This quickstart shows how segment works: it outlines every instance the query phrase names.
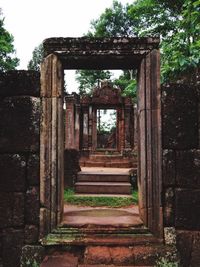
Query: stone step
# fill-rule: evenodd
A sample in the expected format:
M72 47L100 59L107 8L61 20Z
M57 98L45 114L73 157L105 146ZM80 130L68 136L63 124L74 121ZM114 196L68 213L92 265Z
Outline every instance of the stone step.
M126 267L151 267L155 266L156 261L162 257L166 257L167 253L169 255L173 253L174 248L163 244L156 244L152 245L144 244L140 244L142 245L131 247L123 246L117 245L119 246L86 246L83 250L78 247L72 251L62 251L62 248L56 247L54 252L50 255L46 255L40 267L118 267Z
M78 193L85 193L90 194L88 193L97 194L131 194L131 184L129 183L123 182L119 183L113 182L79 182L75 183L75 192Z
M119 194L121 195L117 194L101 194L103 195L99 194L93 194L91 193L89 194L75 193L75 196L80 197L78 196L83 197L102 197L100 196L109 197L113 197L111 198L115 197L120 198L118 197L125 198L132 198L132 195L128 194Z
M161 257L165 256L169 253L174 253L174 247L168 246L164 246L163 240L152 236L148 229L138 228L122 228L116 229L108 227L107 229L103 228L93 229L89 227L83 228L61 228L56 229L42 241L42 245L47 248L51 248L51 255L46 257L40 267L93 267L101 267L105 266L110 267L122 266L136 267L141 266L150 267L155 266L155 262ZM52 248L56 249L53 256ZM62 253L59 259L59 252ZM59 265L56 262L58 259ZM67 249L68 245L70 249ZM61 250L65 250L65 253Z
M121 155L109 154L105 155L107 154L90 154L89 158L93 160L97 159L100 160L98 159L103 160L113 160L111 161L115 160L119 161L120 160L127 160L135 162L137 162L137 158L130 157L126 157Z
M80 161L80 165L84 167L103 167L120 168L137 168L137 163L134 163L130 161L115 161L117 162L109 161L95 161L90 160L86 161Z
M65 223L61 223L60 227L52 231L52 233L47 235L41 240L41 244L46 247L53 246L72 246L76 247L83 246L116 246L134 247L146 245L151 246L162 245L162 240L155 237L143 226L139 227L132 227L124 225L123 227L115 226L100 226L88 227L87 225L84 227L79 227L65 226Z
M77 176L77 181L80 182L130 182L130 175L128 174L121 174L103 173L97 173L83 172L79 172Z
M156 245L152 246L146 245L140 245L142 246L131 247L119 246L115 247L99 246L87 246L84 256L84 263L90 266L94 265L98 266L97 263L101 266L100 264L107 266L112 264L115 266L155 266L156 261L161 257L166 256L167 252L172 252L172 248L162 245Z
M103 265L105 264L101 265L103 264L98 265L100 264L91 265L85 264L87 265L84 264L80 264L82 265L78 265L78 267L154 267L149 265L149 266L144 265L146 266L142 265L143 266L139 265L141 266L136 265L138 266L134 265L129 266L131 265L127 266L129 265L124 266L126 265L121 266L123 265L118 266L120 265L112 265L114 264L110 265Z
M71 253L66 252L66 253L57 252L52 255L47 255L44 259L42 263L41 262L40 267L77 267L78 265L78 257L75 256Z

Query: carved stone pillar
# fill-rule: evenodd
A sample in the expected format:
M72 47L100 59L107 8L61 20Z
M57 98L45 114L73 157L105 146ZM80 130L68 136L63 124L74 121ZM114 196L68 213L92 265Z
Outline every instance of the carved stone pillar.
M131 149L131 116L132 114L131 110L131 106L125 106L124 113L124 125L125 133L124 131L125 141L125 149Z
M88 127L89 129L89 115L88 106L84 106L82 110L83 116L83 125L82 132L83 130L82 137L82 149L87 150L88 150L89 146L88 138L89 134Z
M74 148L78 150L80 149L80 104L76 104L75 107L75 135L74 140L75 140L74 144Z
M74 102L71 96L71 99L67 98L66 105L65 125L65 147L66 149L70 149L74 148L74 112Z

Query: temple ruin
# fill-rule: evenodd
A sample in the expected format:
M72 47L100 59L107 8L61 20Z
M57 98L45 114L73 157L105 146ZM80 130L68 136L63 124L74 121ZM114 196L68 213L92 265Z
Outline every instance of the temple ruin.
M199 201L200 197L199 174L199 143L199 86L184 84L171 84L160 87L160 65L159 42L157 38L93 38L51 38L43 41L45 56L41 68L41 73L28 71L13 71L0 74L0 116L0 168L1 172L0 187L0 265L4 267L27 267L36 263L43 267L47 258L54 261L60 257L73 266L89 266L99 263L120 266L154 266L158 258L176 254L180 260L180 267L198 267L200 263L199 256L200 243L199 220ZM78 149L81 155L80 162L82 166L99 161L98 157L110 156L125 164L130 164L136 145L137 151L139 202L139 216L143 226L117 228L112 225L105 229L100 227L94 228L69 227L63 223L64 215L64 201L63 196L65 163L73 169ZM64 95L64 69L128 69L137 69L138 99L136 111L129 99L123 98L119 95L117 90L107 83L94 90L93 95L82 99L75 95ZM115 122L112 127L115 137L109 139L108 131L103 132L107 134L102 138L101 116L110 109ZM67 103L65 117L68 124L73 125L65 131L63 105L64 97ZM137 122L137 143L134 134L135 122ZM104 160L102 164L108 164L109 160ZM76 165L76 173L80 171ZM65 159L65 149L68 153Z

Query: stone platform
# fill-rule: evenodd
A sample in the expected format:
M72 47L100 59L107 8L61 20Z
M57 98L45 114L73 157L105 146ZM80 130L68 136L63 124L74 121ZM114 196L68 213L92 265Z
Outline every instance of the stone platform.
M62 224L63 226L84 227L94 227L99 226L103 227L103 226L107 227L111 226L112 227L135 227L135 228L144 226L139 216L138 206L134 205L124 208L118 208L96 207L77 207L79 206L65 204L64 208L64 212Z
M75 192L81 194L120 194L118 195L125 194L129 195L131 194L131 190L130 177L134 169L130 168L116 168L94 167L82 167L80 172L78 173L77 177L77 181L75 184Z

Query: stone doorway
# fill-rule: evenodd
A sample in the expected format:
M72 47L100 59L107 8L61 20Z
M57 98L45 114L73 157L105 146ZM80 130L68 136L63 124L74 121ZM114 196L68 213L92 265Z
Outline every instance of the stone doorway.
M65 149L76 149L80 154L80 166L85 167L109 167L130 168L137 164L137 137L136 132L134 132L136 121L136 112L134 112L134 105L133 100L129 97L122 96L121 88L112 85L111 82L105 81L93 89L91 96L84 95L80 96L74 93L66 95L65 100L66 109L65 114Z
M74 38L52 38L44 41L45 58L42 67L42 77L41 77L43 101L42 106L43 115L41 123L41 162L40 166L41 190L40 198L41 204L40 216L41 220L41 236L51 232L61 222L63 214L63 150L64 146L63 135L62 115L63 93L63 69L131 69L133 68L138 70L138 86L139 90L138 99L138 109L137 113L138 121L138 140L139 160L138 183L140 195L139 200L139 210L141 219L147 228L157 237L162 237L163 232L162 221L161 186L162 182L161 173L161 124L160 111L159 54L158 48L159 40L151 38L122 38L100 39Z
M96 133L97 143L96 150L116 150L117 148L117 120L118 122L117 114L117 110L115 109L102 108L98 108L96 111L96 118L97 124L96 128L97 134Z

